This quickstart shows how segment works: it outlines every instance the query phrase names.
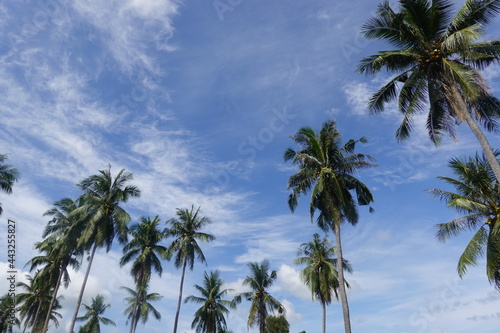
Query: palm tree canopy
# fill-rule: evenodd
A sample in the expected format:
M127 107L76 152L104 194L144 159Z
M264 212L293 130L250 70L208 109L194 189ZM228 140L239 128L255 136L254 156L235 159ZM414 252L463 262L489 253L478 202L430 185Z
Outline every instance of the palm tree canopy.
M43 274L43 271L39 270L35 274L33 278L30 274L26 275L28 283L22 282L20 281L16 283L17 287L24 291L24 292L16 294L16 304L18 308L20 319L24 322L24 326L31 327L36 331L41 331L44 324L45 314L47 313L52 296L51 287ZM56 299L49 318L58 328L59 324L58 318L62 318L62 315L55 310L61 309L62 307L58 301L64 298L60 296L56 298Z
M476 231L466 247L458 262L457 269L461 278L467 273L468 267L476 265L478 260L486 254L486 270L488 279L500 290L500 186L486 160L477 155L466 159L452 159L448 164L457 178L445 177L437 177L455 188L455 192L438 189L428 190L431 194L441 199L451 208L465 215L448 222L437 225L437 239L443 241L467 231ZM500 154L497 150L496 155Z
M248 264L251 274L244 279L243 284L249 286L252 291L243 293L239 295L235 298L235 302L240 303L242 296L251 302L248 320L248 328L258 324L262 333L265 327L265 323L268 316L269 310L274 313L274 311L278 311L279 314L284 314L286 311L282 304L269 293L268 290L270 288L277 278L277 272L274 270L270 271L270 263L268 260L264 260L260 263L256 262L252 262Z
M11 165L5 163L7 156L6 154L0 154L0 189L8 194L12 193L12 188L15 182L17 182L19 177L19 171Z
M337 260L335 257L336 250L326 238L322 239L318 233L313 235L313 240L307 243L302 243L298 252L299 258L295 259L294 263L300 265L308 265L301 271L301 276L303 280L310 288L312 293L312 297L317 299L322 303L327 304L331 303L333 293L338 300L338 289L339 285L337 267ZM351 274L352 268L348 260L343 259L343 269ZM347 282L344 283L349 286Z
M369 188L353 176L354 171L374 166L371 156L354 152L357 142L366 142L365 137L358 140L350 140L341 146L341 135L336 127L334 119L324 123L319 133L308 127L301 128L292 138L302 149L296 151L289 147L284 154L284 161L291 160L293 165L298 165L299 171L288 178L288 188L292 191L287 202L292 212L297 208L299 196L311 191L310 210L311 220L317 208L320 212L317 219L318 225L325 231L332 229L332 221L341 217L352 224L356 224L358 220L358 214L356 203L360 205L367 205L374 200Z
M135 258L131 268L131 273L135 281L145 283L149 282L152 269L161 276L163 270L160 258L166 250L165 246L159 244L166 236L166 230L160 230L158 226L160 222L160 218L156 215L154 219L143 217L140 218L140 223L131 226L129 233L132 237L131 241L124 246L123 250L124 254L120 261L120 265L123 266Z
M387 0L379 5L376 16L367 21L362 28L363 35L369 39L381 39L396 47L394 50L382 51L361 60L357 71L361 73L374 74L384 69L396 76L376 92L369 101L369 109L373 114L383 111L386 103L398 99L398 108L405 116L395 136L400 140L408 138L413 128L413 116L429 108L426 126L432 141L438 144L443 133L448 133L455 139L454 124L467 120L465 113L469 113L490 132L498 128L497 118L500 114L499 101L491 95L479 71L500 60L500 40L479 41L484 35L484 27L500 11L500 0L467 0L454 17L452 17L452 0L398 0L399 8L396 12Z
M106 325L110 325L117 326L113 320L103 317L102 316L106 309L110 307L110 304L105 304L104 296L99 294L94 298L92 298L91 305L82 304L87 312L82 316L77 318L77 321L83 321L87 320L87 322L80 328L79 333L100 333L100 324Z
M127 242L127 225L130 220L130 216L120 205L120 203L125 203L132 197L140 197L140 190L134 185L127 185L127 183L133 179L133 175L126 172L122 168L114 178L111 173L111 166L107 170L99 170L99 174L91 176L83 180L77 185L84 193L80 198L86 203L73 213L83 221L85 226L77 245L89 248L93 243L98 247L106 246L108 252L115 237L122 243Z
M211 220L207 217L203 217L199 216L200 207L195 210L193 205L190 209L177 209L176 213L177 217L170 220L168 222L171 226L167 233L168 236L176 237L168 247L164 256L169 260L175 255L174 263L177 268L181 268L185 261L191 270L193 269L195 257L201 262L206 262L205 257L197 241L207 242L215 240L215 236L200 231L202 228L211 223Z
M15 168L10 165L4 163L6 162L7 156L6 154L0 154L0 190L1 190L8 194L11 194L14 183L18 181L19 177L19 171ZM0 214L2 214L3 210L0 204Z
M221 332L227 329L225 317L229 312L228 307L232 309L236 308L236 302L222 299L231 289L221 289L224 282L220 277L220 270L210 272L210 275L205 271L204 276L203 286L195 285L195 289L199 291L200 296L191 295L186 298L184 302L191 302L201 304L203 305L197 310L191 327L198 333L206 332L211 333Z
M157 293L148 293L148 285L140 288L139 294L133 289L126 287L120 287L124 290L130 295L124 299L128 305L124 312L128 319L131 320L134 312L133 310L134 304L137 304L137 309L136 313L137 319L136 321L137 323L139 318L144 325L147 322L151 313L157 320L161 320L161 314L154 307L151 303L152 302L161 300L164 297ZM138 302L135 301L138 296Z

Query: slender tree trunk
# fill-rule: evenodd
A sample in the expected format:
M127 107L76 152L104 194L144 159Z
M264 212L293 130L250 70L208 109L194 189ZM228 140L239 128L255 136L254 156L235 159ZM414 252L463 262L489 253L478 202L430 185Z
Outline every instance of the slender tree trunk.
M323 313L322 320L322 333L326 333L326 304L325 302L321 302L322 304L322 315Z
M91 254L86 272L82 285L79 296L77 302L75 311L72 318L70 327L68 333L73 333L75 324L79 309L80 306L82 301L85 288L92 264L96 250L97 246L94 244L92 249Z
M349 309L346 290L344 277L343 266L343 261L341 241L340 228L340 224L341 222L339 218L338 220L334 221L334 231L336 239L337 263L339 286L340 296L342 305L345 333L351 333L351 327Z
M184 283L185 271L187 263L187 260L184 260L182 272L180 285L179 296L176 314L175 317L173 333L175 333L177 332L178 320L180 312L181 303L182 299L183 283Z
M137 318L136 319L137 311L137 306L139 295L140 290L140 286L138 283L136 291L136 296L134 302L132 315L132 319L130 328L129 333L134 333L136 328Z
M33 322L33 324L32 328L31 333L37 333L36 326L37 326L37 322L41 308L42 302L42 297L40 297L40 298L35 315Z
M47 332L51 314L56 298L57 300L57 295L58 291L61 281L63 273L63 269L61 265L60 265L59 269L60 269L58 278L57 283L54 289L50 304L46 315L42 332L43 333Z
M500 163L497 159L489 142L483 132L479 127L469 111L469 109L464 101L457 88L456 84L450 84L450 90L453 97L453 101L452 102L455 107L455 110L458 114L461 119L465 121L473 133L476 137L482 149L487 161L491 168L498 182L500 183Z

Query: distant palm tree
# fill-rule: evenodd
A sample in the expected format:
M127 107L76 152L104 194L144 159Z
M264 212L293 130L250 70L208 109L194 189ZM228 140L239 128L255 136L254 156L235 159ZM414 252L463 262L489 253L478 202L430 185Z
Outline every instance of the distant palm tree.
M69 333L73 333L76 320L95 253L97 248L105 247L108 252L116 236L121 244L127 241L127 225L130 220L130 215L119 205L126 202L132 197L136 197L140 196L140 191L135 185L127 185L127 183L133 179L132 173L126 173L123 169L113 178L110 166L107 170L99 170L99 174L90 176L76 185L85 193L80 198L84 203L81 207L77 208L71 216L80 219L83 226L81 233L76 246L85 248L90 251L89 261L75 309L70 325Z
M315 298L319 300L322 306L323 315L322 318L322 332L326 333L326 306L332 302L333 295L338 300L338 292L339 284L337 266L337 260L335 257L335 247L331 247L331 243L326 238L321 239L319 234L313 234L313 240L307 243L302 243L298 252L299 257L294 262L299 265L305 264L307 265L301 272L301 276L304 282L308 285L311 290L313 299ZM350 264L347 260L343 259L343 269L348 272L352 272L352 268ZM349 286L346 280L345 282L346 286Z
M195 312L195 317L190 328L196 328L196 333L217 333L226 330L227 328L225 317L229 312L228 307L232 309L236 308L236 302L222 299L231 289L221 289L224 282L220 277L220 271L217 270L209 273L211 274L204 273L204 277L203 286L195 285L201 296L188 296L185 300L185 302L191 302L203 305Z
M247 324L248 328L253 327L256 323L259 327L259 333L266 333L266 321L269 311L273 312L277 310L279 314L283 314L286 312L284 307L279 301L269 294L268 289L270 288L277 278L277 272L273 269L270 273L270 262L267 260L263 260L260 264L256 262L252 262L248 264L250 271L250 275L245 278L242 285L248 285L253 291L242 293L235 297L235 302L239 303L242 297L251 302L249 315Z
M438 177L454 187L456 192L437 189L430 189L430 193L444 201L449 207L465 215L454 219L449 222L437 225L437 239L443 242L452 237L468 231L477 230L461 255L457 267L458 273L461 278L466 274L469 267L477 264L479 258L486 254L486 271L488 279L500 290L500 231L500 186L486 160L477 155L473 158L450 160L449 165L457 178L443 177ZM497 150L496 155L500 155Z
M8 294L4 294L0 299L0 332L5 333L13 333L13 326L20 326L20 322L18 318L14 316L15 312L15 301L14 297L13 297ZM14 308L14 312L12 311Z
M100 333L101 331L100 324L117 326L113 320L103 317L102 316L106 309L110 307L110 304L105 304L104 296L99 294L94 298L92 298L91 305L82 304L86 310L86 314L83 316L77 318L77 321L86 321L86 323L79 329L78 333Z
M153 269L161 276L163 270L160 259L166 250L165 246L159 244L166 236L166 230L158 230L160 219L157 215L154 219L143 217L140 218L140 224L135 224L131 227L129 232L132 237L131 241L123 247L124 254L120 261L120 265L123 266L135 258L131 268L131 274L136 285L136 293L141 294L141 291L148 285L151 278L151 272ZM132 311L130 333L134 332L137 325L135 321L137 317L135 313L138 309L137 304L132 307Z
M12 188L14 183L18 181L19 171L15 168L10 165L4 163L6 162L7 156L6 154L0 154L0 190L8 194L12 193ZM0 215L3 211L1 204L0 203Z
M426 126L432 141L438 144L443 133L447 132L455 139L454 125L463 122L467 123L479 142L498 181L500 181L500 166L486 137L477 124L481 123L489 132L499 129L497 119L500 115L499 100L492 96L480 71L492 64L500 61L500 40L479 41L485 34L484 28L500 10L500 0L466 0L453 19L450 11L455 1L447 0L399 0L399 11L395 11L387 0L379 6L376 16L370 19L362 28L362 32L366 38L384 40L393 45L397 49L386 51L381 51L362 60L358 68L359 73L376 74L383 69L397 75L376 92L370 100L368 107L372 113L382 112L386 103L398 99L398 107L404 116L403 121L395 135L400 140L408 138L413 128L413 117L429 108Z
M333 230L336 240L337 264L340 296L343 310L345 333L351 333L350 314L344 280L341 239L341 225L345 220L354 226L358 221L357 205L367 205L373 202L373 197L368 187L352 175L358 170L375 166L371 162L374 158L364 154L354 153L357 142L366 142L366 139L350 140L341 146L341 135L336 127L334 119L324 123L319 133L308 127L301 128L292 138L301 148L297 151L289 147L284 154L284 161L291 161L300 168L296 174L291 175L288 182L288 188L292 190L287 201L292 212L296 209L300 195L311 192L310 209L311 221L317 209L320 212L316 220L319 227L327 232Z
M186 267L193 269L195 257L202 263L206 262L205 257L197 241L208 242L214 240L215 236L207 233L199 232L202 228L211 223L211 220L207 217L198 216L200 208L195 210L193 205L190 210L186 209L177 209L177 217L168 221L171 226L168 232L168 236L176 237L170 245L165 253L165 257L169 260L175 256L174 263L177 268L182 268L181 280L180 284L178 301L174 324L173 333L177 332L178 321L182 299L182 293Z
M120 287L128 292L130 296L124 299L128 305L124 312L129 320L134 325L133 329L134 333L139 320L144 324L148 321L150 313L158 320L161 320L161 315L154 307L151 302L160 300L164 297L157 293L148 293L148 286L146 285L141 288L138 293L136 290L125 287Z

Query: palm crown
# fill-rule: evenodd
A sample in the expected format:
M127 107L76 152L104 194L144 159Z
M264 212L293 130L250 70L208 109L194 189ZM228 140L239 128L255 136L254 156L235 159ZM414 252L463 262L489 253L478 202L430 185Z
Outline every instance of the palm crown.
M432 194L446 202L449 207L465 215L446 223L438 224L437 229L437 238L442 241L466 231L472 230L476 231L460 257L457 267L460 277L464 276L469 266L475 266L479 258L486 254L486 270L488 279L500 290L500 187L493 174L488 164L484 159L477 156L464 160L452 159L449 165L458 178L438 177L456 188L456 193L439 189L433 189L429 190Z

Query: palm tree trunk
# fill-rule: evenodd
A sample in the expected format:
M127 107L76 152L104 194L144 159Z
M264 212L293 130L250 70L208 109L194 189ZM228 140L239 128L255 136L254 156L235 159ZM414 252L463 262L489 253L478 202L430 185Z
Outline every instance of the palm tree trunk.
M345 333L351 333L351 329L349 309L347 297L344 277L343 270L343 261L341 241L340 228L341 219L337 219L333 222L334 224L334 231L336 239L337 263L339 286L340 296L342 305Z
M75 311L73 315L69 331L69 333L73 333L75 324L79 309L80 306L82 301L85 288L92 264L96 250L97 246L98 245L94 244L92 249L91 254L86 272L82 285L79 296L77 302Z
M51 314L55 301L57 297L58 290L60 285L63 273L63 268L61 265L59 268L60 270L56 286L55 285L54 289L50 304L46 315L42 332L43 333L47 332Z
M33 324L31 333L36 333L36 326L40 310L41 310L42 300L40 297L39 301L35 315L35 316L33 320Z
M321 302L322 304L322 315L323 313L322 320L322 333L326 333L326 304L325 302Z
M134 333L137 325L137 321L136 317L137 313L137 306L139 295L140 289L140 285L138 282L136 292L136 296L134 302L132 315L132 319L129 333Z
M175 316L174 327L173 333L175 333L177 332L178 320L180 312L181 303L182 299L183 283L184 283L185 271L187 263L187 260L184 260L181 278L180 287L179 296L176 314Z
M453 103L457 103L459 105L455 105L455 109L461 119L465 121L473 133L476 137L482 149L487 161L491 168L498 182L500 183L500 164L496 157L490 144L483 132L479 127L469 111L467 106L460 94L456 85L457 84L450 84L451 95L453 96Z

